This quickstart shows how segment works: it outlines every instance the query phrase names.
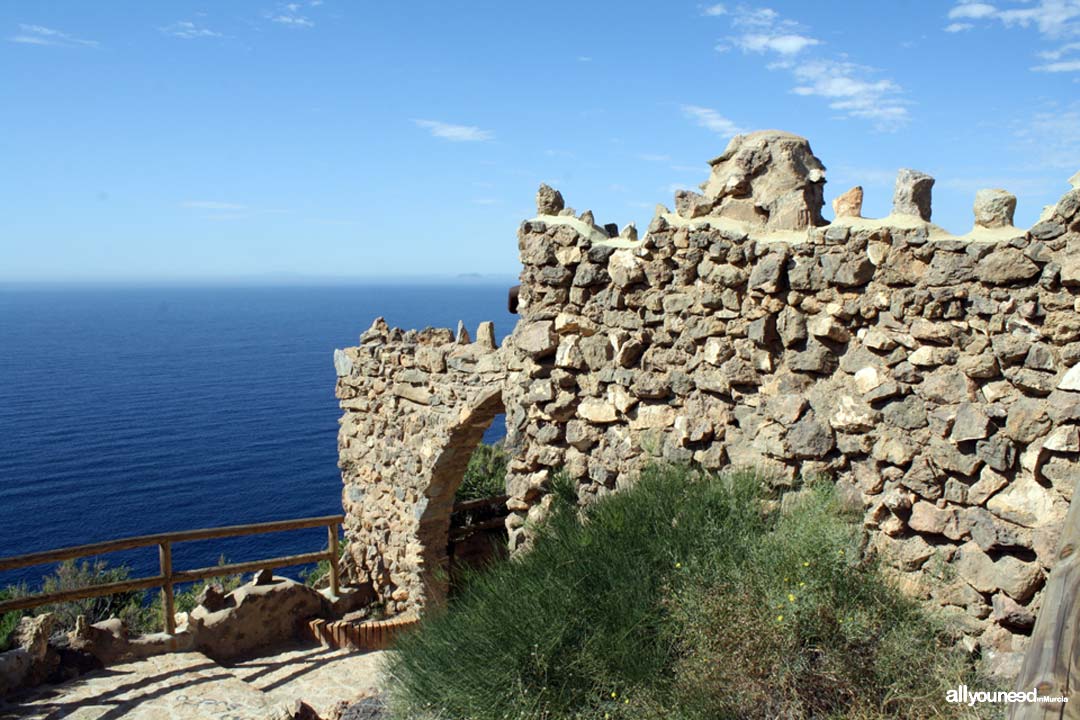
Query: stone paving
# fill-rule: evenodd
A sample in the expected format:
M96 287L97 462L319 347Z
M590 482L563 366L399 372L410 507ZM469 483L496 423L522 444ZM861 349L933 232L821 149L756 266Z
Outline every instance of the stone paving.
M175 653L98 670L64 685L43 687L13 704L0 704L0 720L28 719L33 720L260 720L264 720L280 705L297 699L305 701L323 716L339 701L352 701L375 693L380 674L379 666L383 652L355 653L318 647L294 648L278 654L243 662L227 669L198 652Z
M230 672L263 692L274 706L296 699L304 700L323 717L327 717L331 709L342 700L351 702L376 693L382 677L381 663L385 653L381 651L360 653L317 647L313 648L299 648L272 656L243 662L230 667Z
M16 706L0 706L0 719L28 718L35 720L112 720L122 718L126 720L199 720L207 717L222 720L263 720L274 707L265 695L200 653L174 653L151 658L142 661L112 666L63 685L44 688Z

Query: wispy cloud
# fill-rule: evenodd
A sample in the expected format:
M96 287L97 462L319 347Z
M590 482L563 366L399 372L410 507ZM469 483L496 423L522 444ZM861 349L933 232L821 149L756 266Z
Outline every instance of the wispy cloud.
M1052 104L1020 123L1016 134L1021 146L1029 155L1029 159L1033 168L1050 167L1072 174L1080 165L1080 101L1067 106Z
M714 109L695 105L683 105L681 109L684 115L700 126L725 137L731 137L743 131L732 121L722 115Z
M669 155L661 154L643 153L636 156L640 159L649 162L668 162L672 159Z
M15 43L45 46L94 47L99 47L99 42L92 40L82 39L61 31L40 25L28 24L19 24L20 31L17 35L9 37L9 41Z
M974 1L963 2L951 9L947 16L951 19L956 19L960 18L971 19L981 19L995 16L999 11L993 6L985 3Z
M732 39L734 45L745 52L753 52L762 53L770 51L785 55L794 55L808 47L821 44L818 39L794 33L776 34L748 33Z
M774 52L784 56L792 56L809 47L820 45L821 41L808 35L797 22L783 18L775 11L769 8L752 8L741 6L736 9L732 19L732 27L740 30L740 34L728 38L717 46L717 50L724 51L734 48L747 52L761 53Z
M474 126L456 125L434 120L420 119L414 119L413 123L418 127L428 130L432 136L455 142L475 142L486 141L494 139L494 133Z
M164 34L183 39L192 39L205 38L224 37L221 33L214 31L190 21L179 21L158 29Z
M182 207L191 209L212 210L229 210L234 211L247 210L249 206L233 203L216 201L198 200L191 200L180 203Z
M887 128L896 126L906 121L908 114L905 104L899 97L901 88L889 79L873 80L865 79L873 70L850 62L830 60L820 60L798 64L788 68L800 83L791 91L800 96L819 96L829 100L829 107L850 116L874 121L879 127Z
M1000 23L1006 27L1034 28L1046 41L1059 42L1063 39L1080 37L1080 0L1010 0L997 4L968 0L960 0L947 14L948 20L963 20L951 23L944 28L947 33L975 28L977 22L988 23ZM1080 72L1080 57L1068 58L1064 56L1080 52L1080 43L1068 42L1055 49L1041 51L1036 55L1049 62L1030 68L1035 71L1048 72Z
M850 61L845 53L824 54L814 49L825 44L799 23L783 16L772 8L740 6L733 11L731 27L738 32L717 46L717 50L723 52L735 49L748 53L771 56L768 69L787 71L796 83L792 90L795 95L826 98L830 109L840 112L841 116L869 120L880 130L892 130L906 123L909 115L902 88L891 79L879 77L876 69Z
M309 28L315 26L315 22L302 13L304 7L303 3L293 2L279 6L278 10L271 13L266 17L272 22L289 27L298 28ZM314 7L322 4L321 2L317 3L313 2L307 6Z
M1031 69L1038 71L1055 73L1060 72L1073 72L1080 71L1080 59L1049 63L1042 65L1035 66Z
M701 13L704 16L713 16L711 17L721 16L727 14L727 8L721 3L717 3L702 8Z

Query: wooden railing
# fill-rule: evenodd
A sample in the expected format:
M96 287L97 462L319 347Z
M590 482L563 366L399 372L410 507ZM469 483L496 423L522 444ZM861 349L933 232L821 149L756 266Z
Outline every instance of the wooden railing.
M175 634L175 610L174 585L216 577L328 561L330 568L330 589L335 596L339 594L338 532L344 516L330 516L193 530L134 537L15 556L0 559L0 571L87 557L119 551L156 546L159 550L160 575L133 579L59 592L36 594L0 602L0 613L37 607L57 603L161 587L165 633ZM173 543L306 529L326 526L328 533L328 549L317 552L175 572L172 566L172 547Z
M1070 701L1055 703L1015 703L1010 708L1009 720L1080 720L1080 611L1080 496L1080 482L1078 482L1061 532L1060 547L1043 595L1041 607L1016 685L1016 691L1029 692L1034 688L1040 696L1052 697L1067 696Z

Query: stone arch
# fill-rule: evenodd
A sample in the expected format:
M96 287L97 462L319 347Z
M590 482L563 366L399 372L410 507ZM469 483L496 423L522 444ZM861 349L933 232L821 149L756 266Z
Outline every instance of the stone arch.
M461 483L471 456L481 442L485 432L497 416L506 412L501 389L493 388L484 391L471 403L462 409L456 423L449 427L445 442L433 464L428 486L424 492L426 504L419 516L417 538L422 547L423 571L421 577L427 602L441 603L449 590L449 572L447 551L453 505L456 492Z

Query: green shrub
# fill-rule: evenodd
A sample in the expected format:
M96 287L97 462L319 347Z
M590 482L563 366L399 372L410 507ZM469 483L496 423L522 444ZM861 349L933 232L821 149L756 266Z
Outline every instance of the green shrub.
M47 612L55 614L57 631L74 629L77 616L84 615L90 625L115 616L121 618L132 628L142 627L146 622L145 591L131 591L117 594L71 601L44 606L35 612L42 613ZM130 570L125 566L109 567L105 560L68 560L59 564L54 572L43 579L42 592L48 594L125 581L130 577Z
M461 483L455 495L457 501L474 500L506 494L505 481L509 456L501 442L493 444L480 444L471 456Z
M13 611L0 614L0 653L10 648L14 632L19 620L27 613L24 611ZM24 586L11 586L4 588L0 588L0 601L10 600L27 594Z
M310 587L318 589L329 587L330 564L328 560L321 560L315 566L303 569L299 572L300 580ZM338 543L339 572L341 567L341 560L344 556L346 552L347 541Z
M28 614L52 613L56 616L55 632L65 632L74 629L78 616L84 615L91 624L114 617L122 618L132 635L160 632L164 629L164 608L160 590L143 591L139 590L104 596L51 604L29 611L0 614L0 652L10 645L12 633L20 618ZM60 592L122 581L130 578L130 569L125 566L109 567L106 561L69 560L58 565L55 571L42 579L41 593ZM190 612L197 604L197 597L205 584L219 584L228 592L235 589L243 583L241 576L222 576L175 590L174 607L177 612ZM31 594L25 586L0 588L0 600ZM223 556L219 561L220 566L227 563Z
M791 515L764 512L764 483L751 473L711 476L686 468L648 468L635 487L578 512L575 490L560 480L548 519L537 529L535 547L517 561L501 564L471 579L460 596L440 612L429 612L419 630L401 639L390 661L392 703L398 716L424 715L475 720L527 718L792 718L963 717L961 709L944 704L945 687L957 685L969 670L946 646L946 635L913 604L889 587L873 565L853 562L858 528L840 510L828 486L815 487Z

